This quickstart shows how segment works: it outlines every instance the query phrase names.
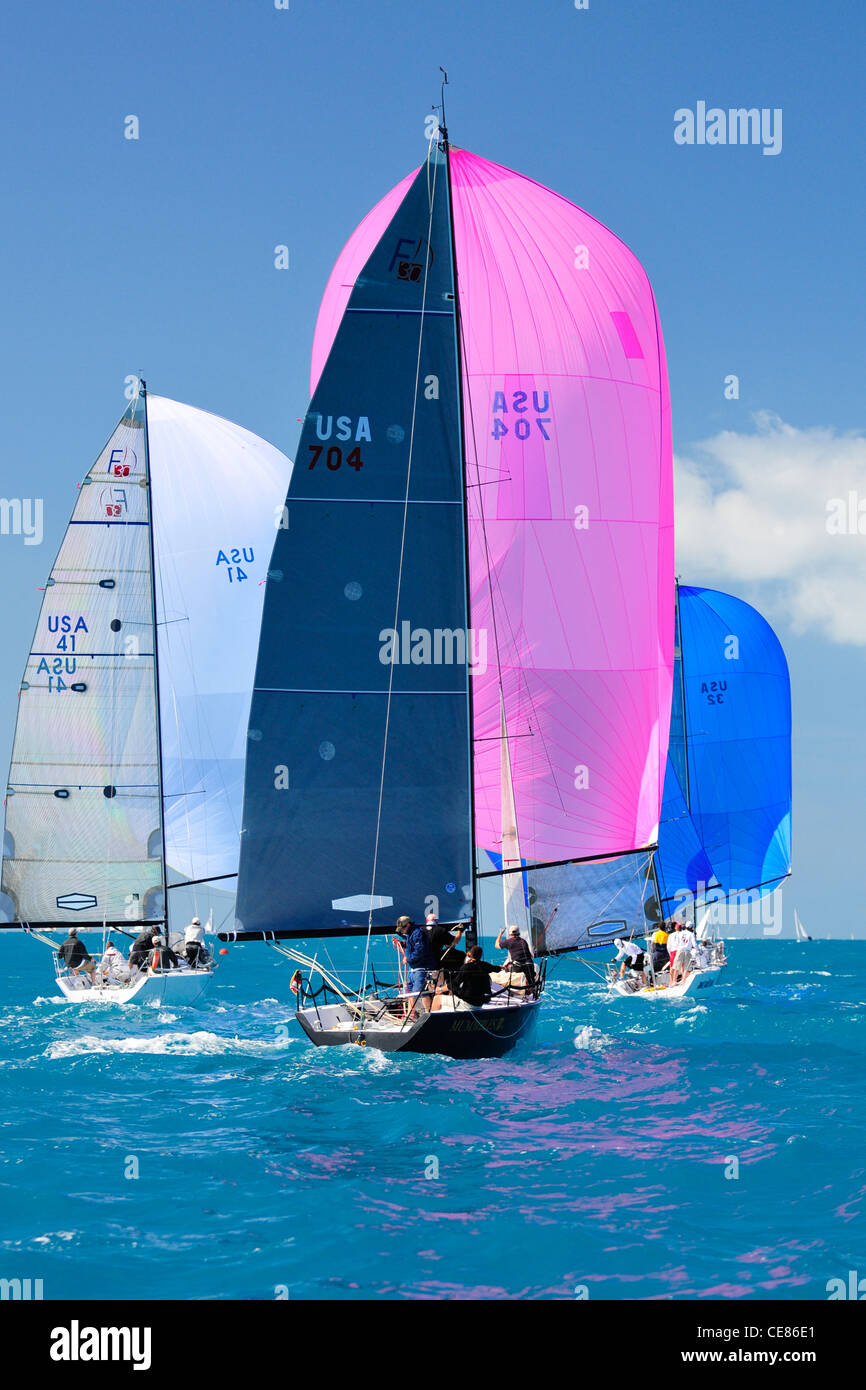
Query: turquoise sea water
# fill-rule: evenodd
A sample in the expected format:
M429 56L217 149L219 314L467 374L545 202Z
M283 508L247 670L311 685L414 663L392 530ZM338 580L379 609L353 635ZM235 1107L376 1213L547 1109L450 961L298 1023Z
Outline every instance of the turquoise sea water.
M607 1003L600 985L575 962L556 972L535 1038L501 1061L390 1057L359 1048L313 1049L291 1021L290 968L264 947L233 948L202 1008L74 1008L54 998L46 948L7 934L0 943L4 998L0 1010L0 1277L44 1279L44 1298L538 1298L645 1298L826 1299L826 1280L865 1271L866 1120L863 1080L866 1015L860 942L733 942L729 970L710 1004Z

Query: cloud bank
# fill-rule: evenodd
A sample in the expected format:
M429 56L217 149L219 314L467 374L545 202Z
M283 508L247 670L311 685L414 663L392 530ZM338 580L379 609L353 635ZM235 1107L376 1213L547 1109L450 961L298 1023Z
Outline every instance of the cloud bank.
M724 431L675 458L677 571L684 582L726 588L753 603L774 623L787 623L794 632L815 634L839 644L866 645L866 434L840 434L823 426L801 430L768 413L756 414L752 433Z

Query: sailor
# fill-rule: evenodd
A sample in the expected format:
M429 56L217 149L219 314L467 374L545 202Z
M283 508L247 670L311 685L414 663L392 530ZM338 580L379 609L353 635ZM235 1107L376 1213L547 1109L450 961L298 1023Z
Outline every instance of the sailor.
M108 940L99 964L99 968L104 980L109 979L119 980L128 974L125 959L112 940Z
M191 968L195 969L198 964L203 951L204 930L198 916L194 916L191 921L186 927L184 933L184 953Z
M466 954L466 958L454 981L454 992L472 1007L480 1007L490 1001L492 994L490 976L496 972L497 968L482 959L482 948L476 945L469 948Z
M424 927L413 923L407 915L397 919L396 928L404 949L408 970L408 991L420 1004L423 1011L429 1011L429 1000L424 992L427 985L428 972L437 968L437 962L429 936Z
M654 974L660 974L667 968L669 963L667 946L668 938L668 933L665 929L664 925L660 925L651 937L652 959L652 966Z
M709 956L706 941L702 939L696 939L696 945L693 954L693 965L695 969L705 969L709 964Z
M95 968L95 963L88 953L84 945L78 938L77 929L71 926L67 937L60 946L57 952L59 959L63 961L71 974L77 975L82 970L92 978Z
M142 969L146 967L149 955L153 947L155 937L159 934L158 929L148 925L136 938L131 948L128 961L131 970L138 968Z
M164 971L178 966L179 962L176 954L167 942L165 937L156 932L153 937L153 952L150 964L152 971L160 970Z
M512 925L507 928L507 936L503 942L505 928L498 934L495 944L495 949L507 948L509 959L508 964L509 968L517 970L523 974L527 985L532 985L535 981L535 973L532 953L529 945L526 940L522 937L518 926Z
M624 940L616 937L614 944L617 948L617 953L614 964L618 961L622 962L619 973L619 978L622 979L627 969L640 975L641 984L646 986L645 965L645 958L644 953L638 945L632 940Z
M691 970L693 962L693 956L697 945L694 933L684 926L668 938L668 949L671 961L671 985L682 983ZM671 948L674 941L676 946Z
M437 982L441 986L449 983L452 976L460 969L465 959L465 953L458 948L465 928L461 924L453 934L447 927L440 924L437 917L429 913L424 921L440 974Z

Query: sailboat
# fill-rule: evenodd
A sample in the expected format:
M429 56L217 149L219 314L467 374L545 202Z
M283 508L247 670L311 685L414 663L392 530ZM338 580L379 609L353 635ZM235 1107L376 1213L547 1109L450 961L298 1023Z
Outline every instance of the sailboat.
M794 917L795 939L799 942L811 941L812 937L807 932L800 918L797 910L795 908L794 913Z
M214 929L233 915L247 722L266 571L291 467L282 453L244 429L201 410L150 394L140 381L122 418L81 483L73 512L45 586L37 626L22 681L5 805L0 926L25 931L53 948L57 989L69 1001L196 1003L214 977L214 951L204 949L194 969L183 956L178 929L195 914ZM99 966L67 968L57 956L58 938L72 926L82 935L97 933ZM166 957L148 955L132 970L122 961L130 940L153 928L179 956L179 967L162 970ZM105 951L110 937L118 954Z
M656 868L663 917L694 920L702 964L678 984L671 987L667 971L651 979L646 988L631 992L640 998L681 998L715 986L725 963L724 944L718 937L719 916L732 916L746 924L762 899L775 892L791 873L791 826L792 796L790 680L784 650L764 617L743 600L721 591L676 584L674 693ZM614 993L628 992L617 982Z
M322 302L313 347L312 398L270 568L250 718L236 921L223 940L268 942L293 961L298 1023L315 1046L359 1043L389 1051L498 1056L526 1035L539 1009L547 958L641 931L659 911L652 871L669 725L673 656L672 464L667 376L654 296L641 264L614 234L564 198L526 177L450 145L443 121L421 168L398 184L360 224L337 261ZM480 1007L437 993L425 1012L373 957L401 914L467 926L466 945L515 926L538 958L532 989L503 988ZM351 986L331 961L330 945L355 938L364 953Z

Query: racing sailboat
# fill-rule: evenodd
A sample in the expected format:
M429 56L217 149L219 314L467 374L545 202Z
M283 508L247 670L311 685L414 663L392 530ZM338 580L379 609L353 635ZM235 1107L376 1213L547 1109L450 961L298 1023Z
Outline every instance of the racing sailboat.
M729 918L746 925L761 900L776 891L791 873L791 825L792 797L790 681L784 651L775 633L759 612L739 598L715 590L676 584L676 658L671 724L656 869L663 918L693 923L698 941L697 968L673 986L668 971L651 972L647 987L635 990L617 981L614 993L632 993L643 998L679 998L710 988L717 982L726 957L717 929Z
M269 942L293 960L298 1022L314 1045L361 1043L392 1051L498 1056L525 1034L538 1010L544 964L527 990L505 985L483 1006L438 993L426 1012L376 973L374 951L401 914L469 925L468 943L516 926L538 956L576 950L645 928L648 913L658 913L652 874L669 724L673 655L672 470L668 386L655 300L641 264L616 236L570 202L526 177L450 145L443 123L421 168L394 188L358 227L338 259L321 306L313 349L312 398L269 572L250 721L235 928L224 939ZM353 985L313 947L283 943L354 937L364 946Z
M141 381L116 429L81 483L72 515L45 587L37 627L21 684L5 806L0 927L26 930L54 948L58 990L69 1001L194 1003L214 977L213 951L200 952L197 964L162 970L149 951L138 968L129 969L119 948L151 927L180 952L176 930L194 915L221 923L233 912L247 720L267 565L291 464L277 449L224 419L149 393ZM98 935L94 957L67 968L56 956L59 939L70 928Z
M799 942L811 941L812 937L807 932L800 918L797 910L795 908L794 916L795 939Z

